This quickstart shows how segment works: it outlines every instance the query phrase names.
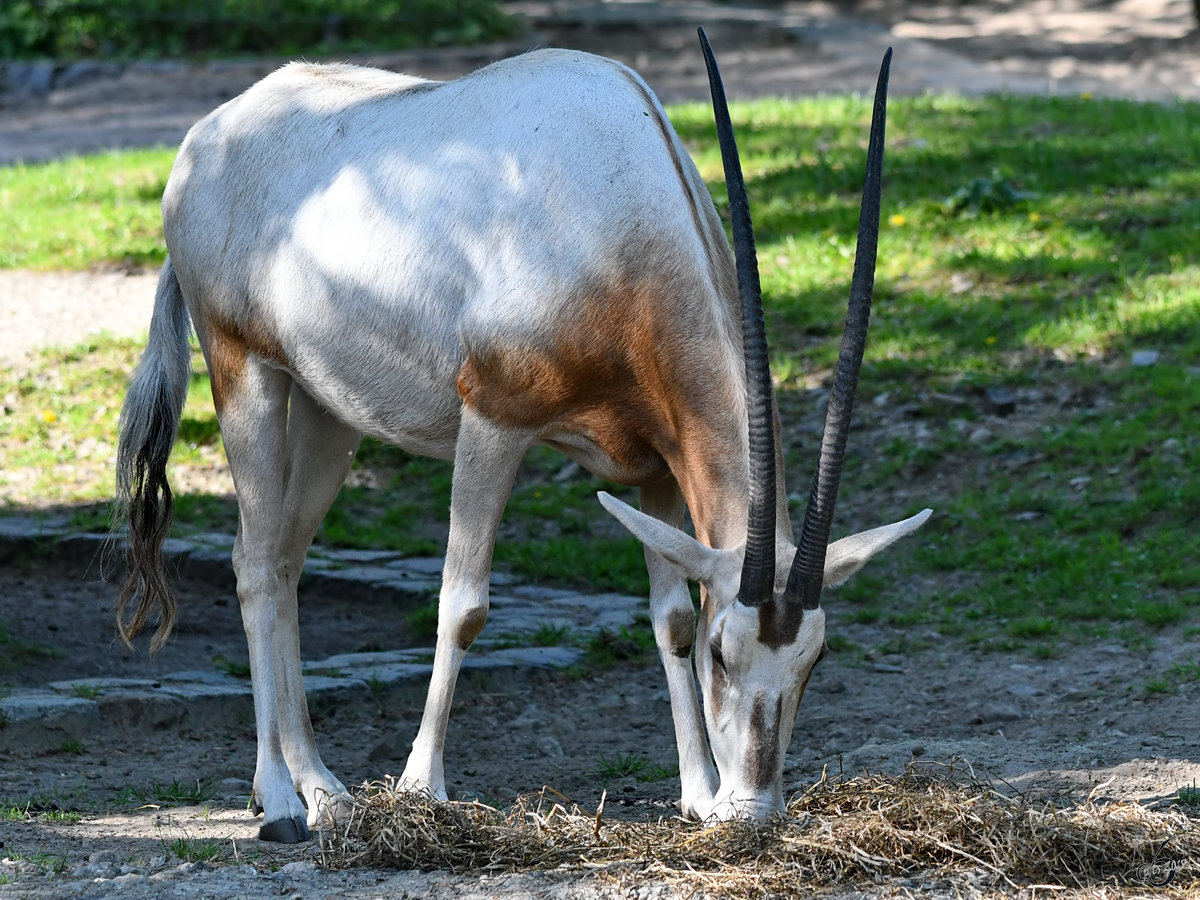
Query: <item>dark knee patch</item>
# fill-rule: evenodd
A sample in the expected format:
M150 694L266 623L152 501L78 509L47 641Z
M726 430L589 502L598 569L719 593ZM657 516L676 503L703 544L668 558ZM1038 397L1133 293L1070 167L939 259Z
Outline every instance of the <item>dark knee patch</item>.
M487 616L487 608L477 608L469 611L459 623L456 638L457 645L464 650L468 649L483 629Z
M690 655L694 642L696 617L694 611L690 609L677 608L672 610L668 616L668 634L670 651L675 657L685 658Z

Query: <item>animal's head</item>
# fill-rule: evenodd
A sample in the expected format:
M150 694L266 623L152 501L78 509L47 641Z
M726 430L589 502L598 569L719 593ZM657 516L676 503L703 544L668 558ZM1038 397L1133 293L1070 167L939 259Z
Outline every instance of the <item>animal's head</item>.
M869 319L880 211L880 192L889 51L881 67L873 117L851 297L818 464L798 544L777 531L777 508L774 407L752 230L741 171L723 91L712 53L701 29L729 195L742 308L749 418L749 483L747 539L743 547L715 549L602 493L601 502L641 541L705 590L695 647L695 660L709 742L721 781L711 809L700 813L723 819L737 817L761 818L782 808L782 767L799 706L814 667L826 652L824 613L819 604L822 587L844 582L880 550L919 527L931 515L928 509L909 519L829 543L829 533Z

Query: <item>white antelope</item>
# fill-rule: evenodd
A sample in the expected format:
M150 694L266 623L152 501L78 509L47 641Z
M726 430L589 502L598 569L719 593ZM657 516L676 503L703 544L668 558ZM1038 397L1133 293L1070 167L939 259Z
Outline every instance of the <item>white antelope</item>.
M176 612L160 553L173 508L165 471L187 388L189 316L203 349L240 509L233 559L252 675L258 746L252 797L264 840L295 842L342 808L347 790L319 759L303 690L297 620L297 582L313 535L344 480L363 433L455 464L431 687L402 783L444 800L443 748L457 672L487 617L493 540L522 455L536 442L554 447L604 478L640 487L641 513L602 492L599 500L646 546L653 628L669 687L679 753L683 813L696 818L764 817L782 807L782 767L801 696L825 644L820 587L846 579L877 551L918 527L930 512L826 545L869 309L878 225L887 57L880 73L850 317L799 553L790 527L748 211L722 90L704 40L740 253L736 263L710 196L656 98L636 73L609 59L558 49L528 53L446 84L345 65L290 64L207 116L186 136L163 196L167 257L160 277L147 347L124 403L118 463L118 494L128 514L128 576L118 606L118 627L127 640L157 616L156 650L168 637ZM703 586L698 625L686 578ZM687 506L697 538L682 531Z

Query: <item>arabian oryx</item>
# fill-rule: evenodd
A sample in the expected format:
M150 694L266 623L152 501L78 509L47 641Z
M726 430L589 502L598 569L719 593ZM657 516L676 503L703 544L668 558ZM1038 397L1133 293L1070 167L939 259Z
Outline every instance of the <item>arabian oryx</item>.
M253 803L264 815L260 838L293 843L343 808L347 791L321 761L306 708L297 625L297 583L312 537L346 476L363 433L455 464L432 682L402 783L444 800L443 745L458 671L487 617L493 542L520 461L531 444L549 444L603 478L640 487L641 513L602 492L601 503L645 544L653 628L669 687L679 752L683 813L696 818L762 818L782 807L782 767L801 696L825 644L821 585L843 581L881 549L919 526L929 513L827 544L855 383L865 340L877 241L887 59L880 74L850 313L814 486L797 552L789 520L750 222L729 120L711 52L705 42L738 246L736 261L709 193L655 96L639 76L617 62L578 52L546 49L499 62L458 80L440 83L347 65L287 65L201 120L187 135L163 195L163 219L169 255L159 282L148 342L122 410L117 489L128 515L128 579L117 605L119 629L127 640L157 616L156 650L168 636L176 613L160 555L173 507L165 471L189 380L189 317L208 363L215 405L237 493L240 521L232 559L249 651L257 729ZM686 584L690 577L703 588L698 618ZM681 530L689 510L696 538Z

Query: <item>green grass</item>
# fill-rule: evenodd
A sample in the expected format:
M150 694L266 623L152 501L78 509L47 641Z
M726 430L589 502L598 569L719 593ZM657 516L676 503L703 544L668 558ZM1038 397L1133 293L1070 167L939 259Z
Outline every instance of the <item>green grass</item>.
M584 647L586 659L591 666L602 668L611 667L619 662L646 661L654 658L657 652L657 648L649 616L643 613L636 615L633 622L628 626L623 626L618 630L601 629L590 636Z
M1174 694L1180 686L1194 682L1200 681L1200 662L1190 659L1186 661L1175 663L1166 672L1150 676L1143 681L1142 692L1147 695L1159 695Z
M0 420L0 510L4 504L37 507L58 503L83 504L101 502L112 496L117 417L127 381L140 353L141 342L100 337L68 349L46 354L36 370L16 375L8 384L5 414ZM182 438L176 445L171 463L178 468L203 468L222 463L223 454L204 361L197 349L193 361L194 371L181 427ZM198 520L193 510L204 503L185 494L180 497L180 519ZM108 516L92 508L92 515L80 518L84 525L103 528Z
M577 642L574 630L569 625L546 622L539 626L525 641L530 645L540 647L568 646Z
M162 842L164 851L170 855L187 862L204 862L216 860L221 856L223 849L222 842L209 839L190 839L183 837L179 837L172 840Z
M148 787L131 789L130 798L145 805L178 806L198 805L214 798L217 794L215 785L196 780L192 781L181 781L174 779L170 783L152 782Z
M231 677L245 679L251 678L251 670L248 660L234 660L226 658L222 656L215 656L212 661L217 670Z
M29 818L30 814L27 806L23 806L7 803L5 804L0 804L0 821L17 822L25 821Z
M62 653L55 649L23 640L13 634L5 621L0 620L0 674L15 671L27 664L39 660L62 658Z
M636 781L642 783L653 782L678 777L679 772L677 764L667 765L655 764L642 754L634 752L626 754L618 752L615 757L610 758L603 754L597 756L594 774L605 781L632 777Z
M81 821L82 816L78 808L78 803L71 797L56 792L50 794L38 795L28 798L23 802L14 802L0 799L0 822L22 822L35 821L44 823L67 824L75 824ZM66 740L58 752L74 755L82 752L82 747L75 740Z
M176 151L159 149L113 152L44 164L0 167L0 267L41 269L84 268L97 265L160 265L166 256L162 241L160 200Z
M14 862L24 862L32 864L40 869L47 875L62 875L66 870L68 860L66 855L57 855L47 852L39 851L31 854L11 853L8 857Z
M882 623L901 632L923 629L986 648L1054 655L1066 640L1117 639L1144 649L1165 628L1195 635L1200 604L1200 554L1191 551L1200 513L1200 255L1200 107L1066 98L923 98L892 101L874 319L857 412L863 428L852 438L836 532L933 506L938 515L918 533L828 599L835 622ZM869 106L857 97L739 104L733 109L754 213L780 406L785 426L810 431L819 420L810 386L821 381L835 357L851 264ZM9 390L0 424L0 502L22 508L71 503L81 521L101 523L110 483L115 416L137 343L101 340L46 358ZM162 260L156 197L171 164L171 151L150 151L0 170L0 266L71 268ZM641 550L598 507L593 492L612 487L539 450L525 462L506 514L495 565L532 580L598 590L647 591ZM354 472L317 537L324 544L439 555L445 546L451 467L366 440ZM174 470L216 465L222 453L199 357ZM672 108L672 118L724 210L719 160L708 105ZM231 530L237 513L228 495L184 492L179 499L179 528ZM653 641L612 634L588 644L597 660L653 654ZM804 487L812 446L788 438L792 490ZM1016 410L1005 419L989 416L988 393L998 388L1017 396ZM1159 353L1150 367L1129 365L1135 349Z
M611 759L602 754L597 757L595 773L599 777L606 779L614 779L638 775L650 765L650 761L644 756L638 753L625 754L619 753Z
M436 638L438 618L438 601L436 597L431 597L424 604L409 612L405 616L407 626L413 640L428 640Z

